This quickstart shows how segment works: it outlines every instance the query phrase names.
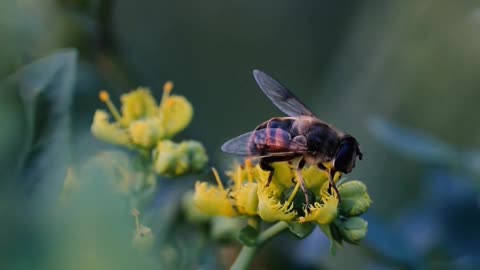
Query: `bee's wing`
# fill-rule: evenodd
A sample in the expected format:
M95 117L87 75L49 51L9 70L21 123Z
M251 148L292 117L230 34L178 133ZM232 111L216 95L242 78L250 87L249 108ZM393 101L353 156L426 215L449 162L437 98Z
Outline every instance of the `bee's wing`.
M266 128L243 134L224 143L221 148L224 152L237 155L254 157L273 156L278 156L303 153L308 151L307 146L299 142L291 140L287 142L280 138L284 138L287 136L287 132L281 129L270 129L270 132L266 132ZM251 141L254 137L258 139L255 143L255 147ZM260 149L264 146L271 149L262 151ZM277 134L281 136L275 137L268 134ZM285 134L278 134L283 133Z
M257 83L268 98L282 111L288 115L293 117L300 116L309 116L316 117L310 110L306 108L304 104L295 97L288 89L283 86L277 81L262 71L258 70L253 70L253 75Z

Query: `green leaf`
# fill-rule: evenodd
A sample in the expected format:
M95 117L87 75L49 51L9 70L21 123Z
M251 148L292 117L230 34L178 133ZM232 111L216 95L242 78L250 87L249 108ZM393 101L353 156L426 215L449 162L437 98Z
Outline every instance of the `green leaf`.
M22 104L22 120L25 125L23 145L20 156L15 159L17 180L20 186L29 194L41 195L47 204L55 202L61 190L69 160L69 111L76 74L76 64L77 54L75 50L70 49L61 51L40 59L22 68L2 82L0 86L1 92L16 93Z
M238 239L243 245L252 247L253 246L257 246L257 238L259 234L259 231L253 227L249 225L247 225L241 230L238 236Z
M341 239L339 243L335 239L332 233L332 228L330 224L318 224L319 227L324 233L330 241L330 252L332 256L336 256L336 252L337 246L341 245Z
M289 222L288 225L289 229L294 235L300 239L306 238L308 236L312 233L315 228L315 224L313 222L309 222L301 224L296 222Z
M369 120L369 129L373 137L390 149L410 159L431 164L450 164L452 161L452 156L459 154L456 150L449 145L431 136L425 134L418 130L404 127L388 121L380 117L376 117Z

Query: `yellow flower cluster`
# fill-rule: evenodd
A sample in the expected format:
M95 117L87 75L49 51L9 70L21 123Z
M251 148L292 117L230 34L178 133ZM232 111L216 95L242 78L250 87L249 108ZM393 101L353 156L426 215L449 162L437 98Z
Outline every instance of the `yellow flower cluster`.
M295 235L304 238L313 229L312 225L317 224L329 238L332 243L332 252L334 248L334 243L340 244L344 241L350 243L357 243L364 238L367 232L368 223L359 216L367 211L372 202L363 183L357 180L349 181L339 181L340 174L335 175L335 181L338 187L339 194L329 191L329 177L328 173L313 166L304 168L301 172L301 177L305 180L306 194L300 189L300 183L296 178L296 173L288 162L273 163L274 173L271 183L267 186L269 172L263 171L258 164L254 166L248 158L243 165L237 164L227 174L230 180L228 187L224 186L216 170L213 171L217 184L213 185L199 181L195 185L195 191L192 197L190 205L194 205L195 211L191 211L193 216L203 221L206 217L220 216L229 217L257 217L266 222L287 222L290 229ZM307 195L308 197L309 205L305 206Z
M97 110L94 115L91 130L92 134L98 139L108 143L142 151L146 153L153 159L154 171L163 176L176 176L198 171L204 167L208 160L205 149L199 142L191 141L176 143L171 140L174 136L186 128L194 115L192 106L185 97L171 94L173 87L173 82L166 82L161 101L157 104L149 89L141 87L121 96L121 111L117 110L106 91L101 91L99 97L101 101L105 103L109 110L110 114L104 110ZM113 116L114 121L110 122L110 115Z
M283 221L303 223L308 222L315 222L319 224L329 224L337 217L339 200L337 196L328 192L328 173L313 167L304 168L301 173L305 180L311 203L307 210L304 206L305 202L305 196L299 188L299 181L295 180L294 174L287 162L274 163L275 172L271 184L266 185L269 173L261 169L259 165L255 166L247 159L244 165L235 165L233 169L227 173L231 181L231 185L225 189L218 174L214 171L217 186L210 185L205 182L196 182L193 202L200 211L211 216L258 216L263 220L267 222Z
M142 87L121 96L121 114L116 108L110 99L108 93L103 90L100 94L100 100L106 104L115 120L114 124L109 122L109 114L103 110L96 110L91 130L97 138L106 142L129 147L140 147L148 149L155 147L157 142L161 140L170 139L175 135L187 127L191 120L193 115L193 109L190 103L182 96L170 95L174 84L167 82L164 87L164 91L161 103L157 104L149 89Z

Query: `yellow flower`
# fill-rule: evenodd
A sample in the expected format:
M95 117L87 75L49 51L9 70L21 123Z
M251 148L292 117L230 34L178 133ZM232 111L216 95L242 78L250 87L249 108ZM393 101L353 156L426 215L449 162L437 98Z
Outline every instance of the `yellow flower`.
M147 118L152 116L156 114L157 106L155 101L148 88L139 88L129 93L121 95L122 111L122 123L125 125L129 125L132 121L140 119Z
M108 113L102 110L97 110L94 115L93 123L91 127L91 131L94 136L100 140L113 144L117 145L121 145L129 147L131 146L129 135L125 129L122 129L118 123L109 123L109 117Z
M328 194L327 192L322 192L322 203L316 202L312 205L309 206L309 210L305 216L306 217L300 217L299 220L300 223L306 223L304 222L314 221L320 224L329 224L337 217L338 199L336 196Z
M319 169L315 166L308 166L302 170L302 175L305 181L307 187L315 194L320 194L321 189L323 185L329 181L329 177L328 172Z
M177 134L188 126L193 116L193 108L191 104L187 101L185 97L181 96L173 95L165 95L159 108L159 116L162 127L166 138L170 138Z
M158 118L154 117L146 119L142 120L133 121L128 128L129 133L131 137L133 144L146 148L150 148L156 145L158 141L162 137L162 130L158 127L160 127L160 122Z
M212 216L227 216L231 217L237 215L232 203L228 196L228 191L224 189L223 185L219 177L217 172L213 168L213 170L218 186L211 186L205 182L197 182L195 185L195 192L193 200L197 208L203 213Z
M294 205L288 202L284 203L280 202L279 198L279 194L275 194L275 191L271 188L260 185L257 192L259 201L258 206L258 214L263 220L268 222L281 221L289 221L296 217L297 212L293 210Z
M239 213L249 215L257 215L257 209L259 201L257 193L258 187L258 183L248 182L240 185L239 187L232 191L232 196L235 200L235 204Z
M209 216L205 214L200 210L196 206L194 202L194 195L195 195L194 191L191 191L191 190L183 194L181 203L182 209L185 215L186 220L190 222L191 223L203 223L208 222L210 217Z

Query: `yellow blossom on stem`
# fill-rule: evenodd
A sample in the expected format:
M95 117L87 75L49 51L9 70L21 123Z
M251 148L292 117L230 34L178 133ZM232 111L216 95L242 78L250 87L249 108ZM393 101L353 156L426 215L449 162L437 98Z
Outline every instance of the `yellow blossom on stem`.
M185 97L176 95L171 95L165 91L160 105L158 109L158 114L160 118L162 128L164 129L165 138L169 138L175 135L187 127L191 121L193 114L193 108L192 106Z
M102 110L97 110L94 115L93 123L91 127L91 131L93 135L97 138L101 140L112 144L125 146L130 147L131 145L130 138L127 131L124 129L122 129L118 123L109 123L109 117L108 113Z
M312 205L309 206L309 210L304 217L300 217L299 220L300 223L303 223L311 221L317 222L319 224L328 224L332 222L337 216L337 210L339 201L336 195L332 195L326 192L322 192L322 203L316 202Z
M258 215L264 220L268 222L281 221L289 221L296 217L297 212L293 210L293 204L283 203L279 200L279 196L270 188L262 185L258 189L258 201L259 199L258 208Z
M217 182L217 186L212 186L205 182L197 182L195 185L195 193L193 199L195 206L203 213L212 216L228 216L232 217L237 215L237 213L233 206L233 204L228 195L228 190L225 190L216 170L212 169L215 176Z
M122 123L125 125L129 125L132 121L136 120L150 117L156 114L157 106L154 98L151 94L149 89L141 87L129 93L121 95L122 111Z
M242 184L234 189L231 194L232 197L235 198L235 204L239 213L249 215L257 215L257 209L259 200L257 195L258 183L248 182L243 184Z
M132 122L128 128L128 131L131 137L132 143L139 146L146 148L150 148L156 145L159 139L163 137L162 130L158 127L160 127L160 122L158 118L153 117L143 120L139 120Z

